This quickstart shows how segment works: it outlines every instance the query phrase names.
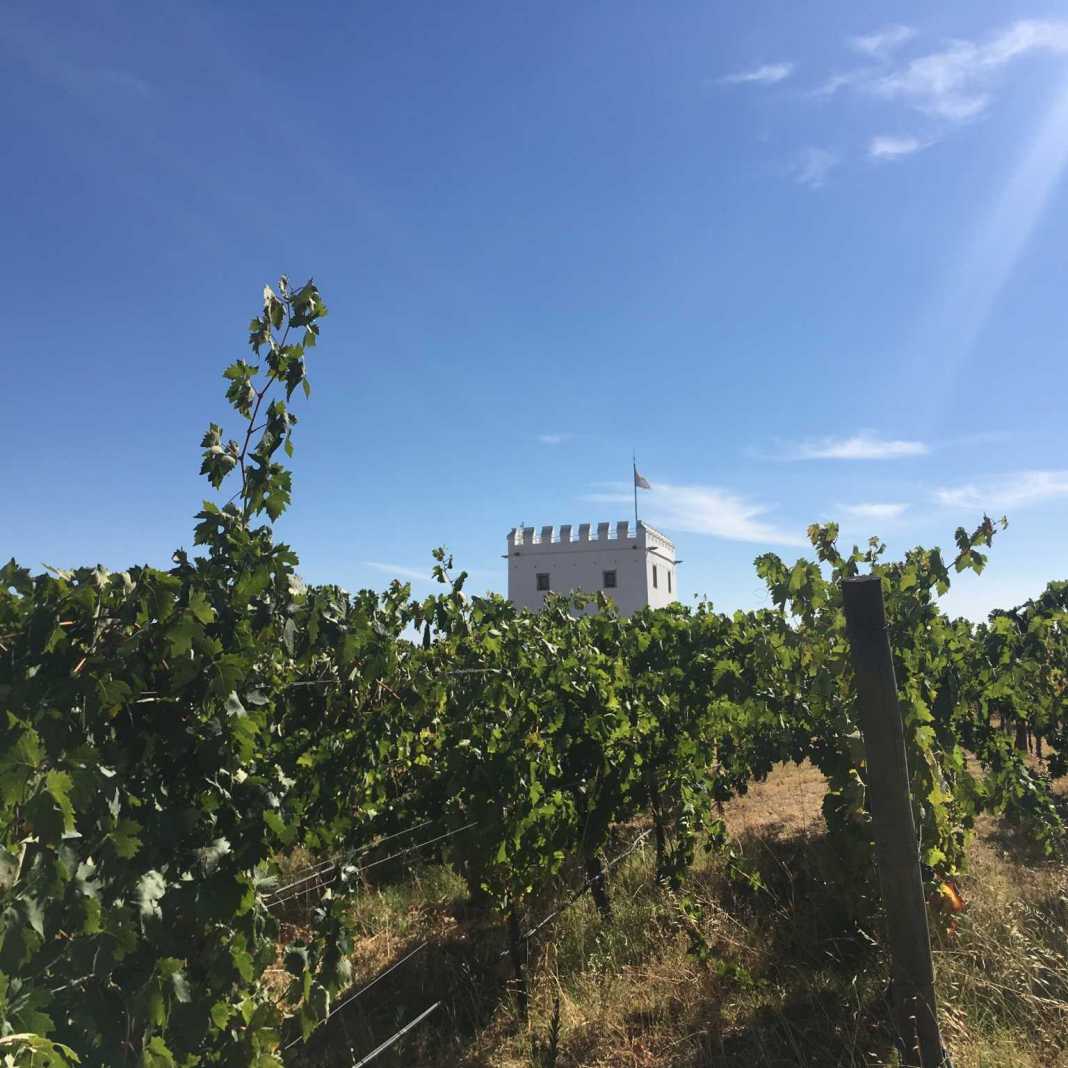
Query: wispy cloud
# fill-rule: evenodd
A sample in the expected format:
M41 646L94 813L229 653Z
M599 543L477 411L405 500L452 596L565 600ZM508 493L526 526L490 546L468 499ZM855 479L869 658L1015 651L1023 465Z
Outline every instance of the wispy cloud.
M890 27L870 35L850 39L851 47L871 58L869 65L833 75L814 91L813 96L828 98L847 88L879 99L900 101L922 113L950 123L964 122L984 112L993 103L999 75L1008 64L1030 54L1068 55L1068 20L1020 20L998 31L985 40L953 39L940 48L895 64L892 53L915 35L908 26Z
M674 485L656 481L652 492L642 498L651 523L664 529L698 534L751 543L796 546L807 544L801 536L771 524L763 518L773 509L729 491L716 487L700 485ZM589 494L582 499L595 503L628 504L632 499L632 495L624 490L624 484L618 484L617 492Z
M929 146L931 142L921 140L915 137L909 136L900 137L881 135L872 138L869 144L868 154L871 159L892 161L908 156Z
M978 482L952 487L939 488L935 492L935 500L944 507L994 510L999 511L1039 504L1052 500L1068 497L1068 470L1026 470L984 479Z
M894 502L878 503L874 502L840 506L840 511L851 518L861 520L890 521L900 518L907 509L907 504Z
M769 85L778 83L790 76L794 69L794 64L789 62L766 64L750 70L738 72L726 75L719 79L721 84L731 85L746 84L756 84Z
M542 444L552 446L560 445L574 436L568 432L562 432L560 433L546 433L538 435L538 441Z
M1026 57L1045 55L1068 56L1068 20L1048 19L1017 20L982 39L953 39L919 54L901 55L901 49L915 40L915 31L909 26L893 25L848 40L849 47L867 60L855 69L835 72L809 94L825 100L845 92L872 100L896 103L927 116L931 131L923 136L905 135L877 135L868 140L868 159L883 162L901 160L937 143L949 128L980 116L993 104L1006 68ZM787 171L798 183L814 190L825 186L829 173L842 162L842 155L825 148L810 146L801 151ZM774 69L770 66L732 76L725 80L761 80L759 76Z
M851 38L849 43L857 51L870 56L881 59L915 36L915 31L910 27L903 25L890 25L870 35L864 35Z
M1012 61L1031 53L1068 54L1068 21L1024 20L1015 23L981 43L964 39L951 41L945 48L916 57L897 69L872 79L864 87L874 94L885 99L900 99L922 112L952 121L964 121L985 111L992 101L995 75Z
M914 440L887 439L870 432L862 432L851 437L839 438L830 437L804 442L789 448L780 458L790 460L891 460L926 455L930 450L925 442Z
M871 76L870 70L866 68L861 70L835 73L829 77L820 85L810 92L811 96L824 99L832 97L840 91L857 85Z
M429 564L424 568L379 561L362 561L362 566L377 570L393 578L405 579L429 584L434 582L432 571L433 565ZM474 567L462 567L459 560L452 570L452 575L464 571L472 578L484 579L488 578L496 580L502 577L497 570Z
M387 574L393 578L403 578L423 582L431 582L431 570L429 566L422 569L391 563L372 561L363 561L363 566L377 570Z
M823 187L831 170L841 161L838 154L827 149L809 145L800 152L792 169L792 174L797 182L811 189L818 189Z
M856 36L848 39L850 48L866 57L868 61L865 66L847 71L839 71L829 77L810 94L815 97L827 99L845 89L867 87L877 78L889 71L893 53L903 44L915 36L915 32L910 26L892 25L869 35Z

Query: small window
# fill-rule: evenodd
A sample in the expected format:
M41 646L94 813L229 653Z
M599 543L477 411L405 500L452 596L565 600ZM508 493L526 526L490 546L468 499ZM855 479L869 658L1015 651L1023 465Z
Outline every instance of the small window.
M654 589L658 587L658 570L657 565L654 564L652 568L652 582Z
M550 591L550 577L549 573L536 573L536 587L538 591Z
M603 587L606 589L613 589L617 587L617 572L614 570L607 570L603 572Z
M667 590L670 595L672 592L672 574L670 570L667 573Z

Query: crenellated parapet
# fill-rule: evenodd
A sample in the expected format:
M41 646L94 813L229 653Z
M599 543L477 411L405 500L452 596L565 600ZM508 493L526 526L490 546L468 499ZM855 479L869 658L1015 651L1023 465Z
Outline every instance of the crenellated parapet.
M637 549L654 551L668 559L674 559L674 545L670 539L644 522L640 522L635 530L629 520L619 520L614 523L609 522L572 524L519 527L513 528L507 538L509 556L519 554L569 552L592 550L612 551L622 549Z
M508 533L508 543L510 548L538 546L544 549L551 546L590 543L624 542L634 544L639 532L633 530L629 520L620 520L615 523L605 522L598 523L595 530L591 523L565 524L557 526L549 525L540 527L515 527Z

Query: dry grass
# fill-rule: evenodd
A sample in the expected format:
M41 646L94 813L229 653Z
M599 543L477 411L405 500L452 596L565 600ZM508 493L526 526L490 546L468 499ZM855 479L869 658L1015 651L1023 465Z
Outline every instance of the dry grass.
M850 904L823 875L834 864L820 814L824 783L814 767L785 767L726 808L727 822L754 885L732 877L722 855L700 855L685 890L702 907L699 919L688 918L677 899L654 886L651 849L639 850L612 873L613 919L605 923L587 898L561 915L539 938L531 964L531 1005L527 1021L518 1018L501 928L493 916L464 904L464 885L445 865L392 874L363 891L353 910L357 933L353 973L364 981L427 939L428 946L331 1021L290 1063L302 1066L349 1066L426 1006L441 999L444 1007L375 1062L377 1067L543 1068L554 1005L559 1002L560 1036L556 1068L747 1068L789 1066L866 1066L896 1063L886 1023L886 960L877 931L857 926ZM954 935L934 940L940 1013L955 1068L1068 1068L1068 866L1040 860L1010 827L985 819L975 836L962 889L969 906ZM688 928L697 930L712 953L706 964L690 953Z

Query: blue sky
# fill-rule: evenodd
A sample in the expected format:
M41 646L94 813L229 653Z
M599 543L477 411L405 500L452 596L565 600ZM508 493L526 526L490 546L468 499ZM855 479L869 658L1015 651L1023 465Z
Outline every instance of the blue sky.
M1008 513L986 574L951 593L948 608L974 616L1027 597L1067 572L1068 462L1065 451L1068 206L1068 15L1052 3L831 4L575 3L122 5L74 4L4 3L0 79L5 101L2 278L8 394L0 551L30 565L167 563L205 493L196 445L207 422L225 417L221 368L238 354L264 282L315 275L332 310L311 367L312 400L298 402L294 503L279 531L300 553L305 578L356 587L429 574L431 548L447 544L479 590L504 588L504 538L511 525L613 520L628 516L631 449L655 490L642 495L643 514L678 543L683 596L706 594L727 610L767 603L750 563L768 549L798 556L807 523L838 518L846 541L880 533L895 552L914 544L951 544L955 526Z

